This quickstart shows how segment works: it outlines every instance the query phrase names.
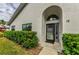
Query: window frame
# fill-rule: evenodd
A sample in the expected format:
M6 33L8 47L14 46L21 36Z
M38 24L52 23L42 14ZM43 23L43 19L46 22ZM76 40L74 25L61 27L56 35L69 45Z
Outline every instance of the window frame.
M24 24L22 24L22 30L25 31L32 31L32 27L32 23L26 23ZM23 26L25 25L26 28L24 30ZM29 30L28 25L30 25L31 27Z
M15 25L12 25L11 28L12 31L15 31Z

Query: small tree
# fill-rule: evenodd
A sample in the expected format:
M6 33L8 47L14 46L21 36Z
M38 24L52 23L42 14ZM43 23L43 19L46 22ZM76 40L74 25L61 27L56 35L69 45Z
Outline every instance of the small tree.
M2 20L0 20L0 24L5 25L6 23L6 21Z

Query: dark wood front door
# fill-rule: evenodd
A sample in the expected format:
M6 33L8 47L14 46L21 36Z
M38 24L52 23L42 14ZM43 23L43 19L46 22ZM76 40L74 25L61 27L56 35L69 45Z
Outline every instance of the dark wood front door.
M56 39L57 42L58 38L59 34L58 36L59 32L59 28L57 23L53 23L51 24L46 24L46 41L49 42L53 42L54 43Z

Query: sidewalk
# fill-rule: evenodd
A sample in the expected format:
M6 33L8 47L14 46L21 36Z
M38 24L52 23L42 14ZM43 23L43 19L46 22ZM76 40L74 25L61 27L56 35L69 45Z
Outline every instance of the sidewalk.
M43 47L42 51L38 54L40 55L58 55L58 54L53 44L51 43L41 42Z

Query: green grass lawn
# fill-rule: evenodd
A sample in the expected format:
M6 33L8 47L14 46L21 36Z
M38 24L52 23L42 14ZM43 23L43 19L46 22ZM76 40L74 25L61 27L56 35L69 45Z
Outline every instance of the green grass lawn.
M22 47L16 43L4 37L0 38L0 55L38 55L39 53L42 49L42 47L40 46L35 47L37 48L26 49Z
M15 43L14 42L7 39L3 37L4 38L0 38L0 55L22 55L29 54L26 50L19 45Z

